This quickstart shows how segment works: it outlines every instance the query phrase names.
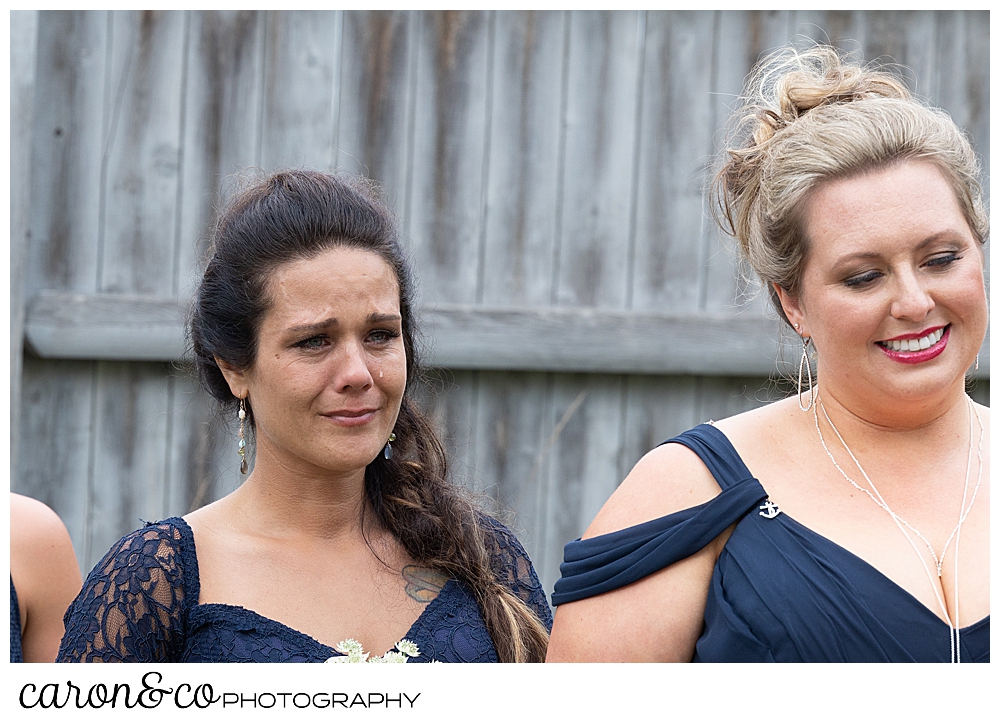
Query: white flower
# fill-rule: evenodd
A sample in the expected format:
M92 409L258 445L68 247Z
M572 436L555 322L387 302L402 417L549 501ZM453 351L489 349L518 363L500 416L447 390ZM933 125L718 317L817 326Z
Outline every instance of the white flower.
M419 657L420 654L418 646L414 643L404 638L395 645L396 650L397 650L404 655L410 657Z
M335 647L336 650L346 655L350 655L354 653L359 655L363 653L363 646L356 639L349 638L338 643Z
M356 639L349 639L342 641L335 646L336 650L344 655L330 657L324 662L331 663L406 663L409 658L420 656L418 645L404 638L395 644L394 649L389 651L385 655L369 657L369 654L364 652L361 644ZM432 660L428 662L440 662Z

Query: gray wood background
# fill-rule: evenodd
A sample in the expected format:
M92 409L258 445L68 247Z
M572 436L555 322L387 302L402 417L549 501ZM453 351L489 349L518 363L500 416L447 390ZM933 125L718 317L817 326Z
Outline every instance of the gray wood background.
M632 465L657 442L703 421L736 413L783 395L771 377L783 355L777 324L738 273L730 247L711 225L703 192L709 163L742 80L760 53L797 38L822 40L896 63L917 93L946 108L989 159L989 18L987 12L664 11L660 12L47 12L21 11L11 14L11 488L49 503L66 521L85 573L117 538L146 520L185 513L231 491L240 483L233 425L216 414L183 363L182 310L194 287L215 210L240 171L294 166L349 169L381 181L401 219L420 283L429 370L421 396L443 433L458 480L508 512L548 591L556 580L564 542L577 537ZM989 358L984 355L973 394L989 403Z

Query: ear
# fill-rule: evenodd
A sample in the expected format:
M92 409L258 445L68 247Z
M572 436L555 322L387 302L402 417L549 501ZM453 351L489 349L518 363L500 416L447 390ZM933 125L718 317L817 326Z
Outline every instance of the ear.
M214 358L229 386L231 391L238 399L242 399L246 397L248 393L248 381L244 371L235 367L216 356Z
M777 283L772 284L785 315L788 320L792 325L797 334L803 337L811 337L805 318L805 314L802 308L799 297L792 295Z

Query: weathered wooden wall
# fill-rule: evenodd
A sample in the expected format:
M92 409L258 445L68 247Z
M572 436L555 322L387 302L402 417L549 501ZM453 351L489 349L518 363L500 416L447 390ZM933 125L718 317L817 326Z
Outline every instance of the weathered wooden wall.
M21 405L12 409L17 455L11 488L45 500L66 520L84 569L140 520L183 514L240 484L232 426L219 419L177 358L180 349L179 310L193 289L215 209L241 169L298 166L350 169L381 181L404 224L429 320L431 370L422 397L443 431L459 479L515 513L513 522L549 590L557 576L563 543L577 536L634 462L655 443L701 421L738 412L780 395L765 379L777 355L777 322L767 322L705 211L704 174L741 81L761 52L804 36L899 62L917 92L949 110L989 158L989 21L987 12L338 12L93 12L28 13L12 21L12 149L30 149L30 162L12 157L12 251L23 241L24 259L12 262L12 384ZM988 358L974 394L989 402ZM22 321L30 345L18 373ZM14 190L29 189L16 216ZM15 123L16 108L34 119Z

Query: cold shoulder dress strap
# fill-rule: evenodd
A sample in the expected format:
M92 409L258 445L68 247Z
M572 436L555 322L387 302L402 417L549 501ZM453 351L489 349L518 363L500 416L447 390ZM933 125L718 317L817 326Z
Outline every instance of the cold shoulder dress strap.
M570 542L564 547L564 561L560 567L562 577L557 581L552 597L553 604L558 605L598 595L628 585L698 552L767 497L763 487L751 474L726 436L714 426L703 424L665 442L682 444L695 452L714 476L722 490L719 495L706 503L628 528L589 539Z

